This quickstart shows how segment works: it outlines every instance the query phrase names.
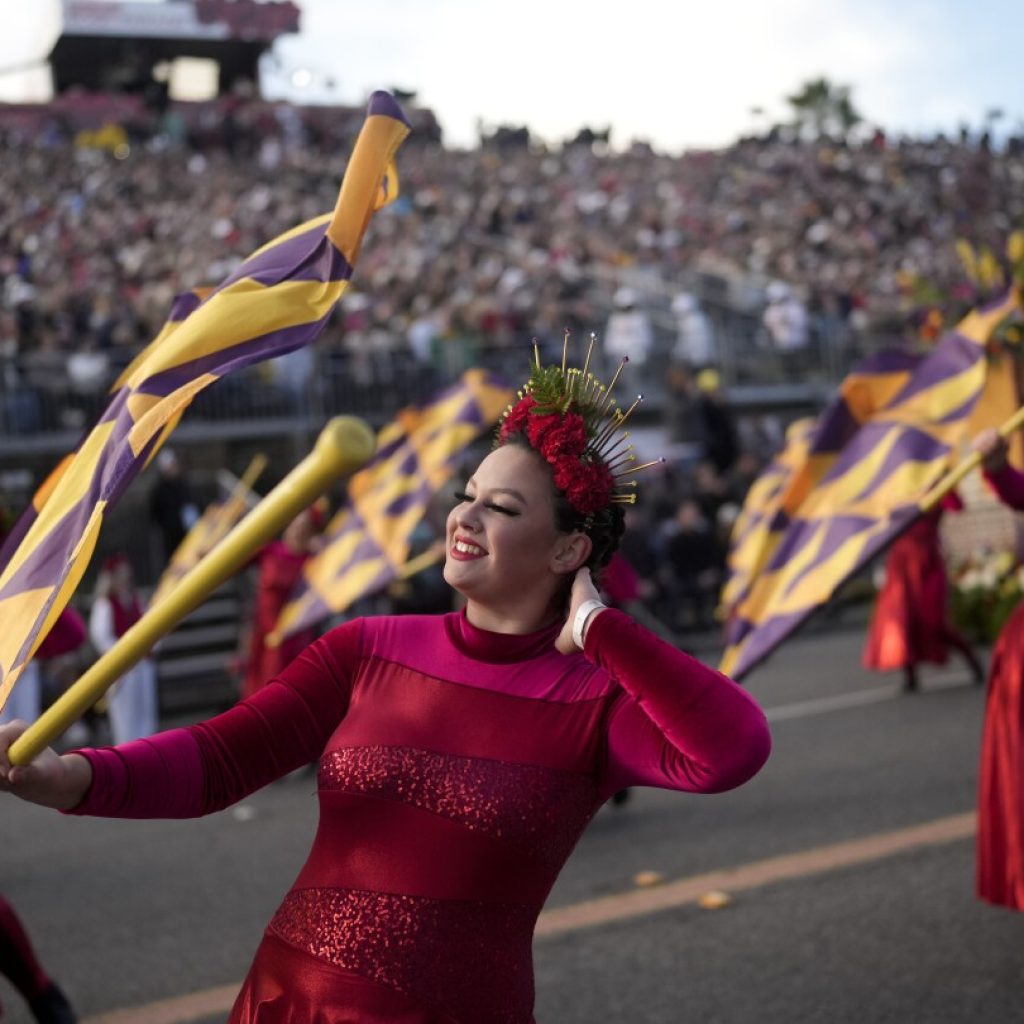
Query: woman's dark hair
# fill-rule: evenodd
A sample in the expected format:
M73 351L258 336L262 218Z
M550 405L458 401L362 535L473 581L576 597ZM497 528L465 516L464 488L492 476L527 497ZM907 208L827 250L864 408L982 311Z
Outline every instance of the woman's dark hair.
M599 585L602 572L618 547L625 529L625 515L622 503L610 503L607 507L588 517L583 516L572 507L565 496L555 485L553 475L551 484L554 502L556 528L561 532L581 531L592 540L592 552L586 563L595 582ZM525 449L530 452L551 472L550 466L544 458L530 443L524 431L509 435L504 443Z

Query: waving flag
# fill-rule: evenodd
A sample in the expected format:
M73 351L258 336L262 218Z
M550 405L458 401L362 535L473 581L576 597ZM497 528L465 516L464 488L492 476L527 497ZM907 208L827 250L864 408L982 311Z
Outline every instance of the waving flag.
M194 396L225 374L298 348L314 340L346 287L372 214L398 194L393 157L409 130L401 110L388 94L375 93L342 181L335 211L291 229L257 251L178 323L168 327L125 371L105 412L64 469L0 574L0 609L5 627L0 640L0 708L36 647L72 595L92 555L105 512L153 456Z
M344 610L358 598L381 589L398 577L409 556L411 535L437 492L454 473L460 456L473 441L494 424L513 396L511 391L482 370L464 372L461 380L423 409L406 409L378 435L378 450L372 461L349 481L349 500L328 526L323 549L305 564L302 579L281 614L274 634L282 638Z
M806 441L806 451L797 451L784 488L765 509L759 541L738 556L742 575L728 592L727 648L720 669L738 679L747 673L834 593L837 587L879 553L921 513L923 500L945 471L964 436L986 379L985 343L1000 324L1020 307L1020 295L1014 290L997 302L971 313L923 358L901 353L881 353L844 382L839 394L818 420Z
M810 441L816 422L813 418L803 418L792 423L787 430L784 449L762 472L749 488L742 509L733 526L727 562L729 576L720 596L720 604L724 610L735 607L741 596L748 591L754 576L760 569L773 541L778 538L777 525L781 501L791 477L803 464L807 457Z
M6 566L37 518L46 501L56 488L66 470L73 464L78 452L77 448L62 459L37 489L30 503L4 539L0 552L0 571ZM156 337L135 360L132 365L138 362L156 346L160 344L175 330L213 289L203 288L179 294L173 301L170 316ZM173 430L180 418L180 412L164 426L164 436ZM116 394L122 385L123 376L111 387L111 394ZM151 454L155 454L160 445L153 445Z

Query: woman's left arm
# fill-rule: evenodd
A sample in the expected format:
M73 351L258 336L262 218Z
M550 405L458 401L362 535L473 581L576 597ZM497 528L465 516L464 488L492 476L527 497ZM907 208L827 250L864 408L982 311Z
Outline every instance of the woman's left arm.
M608 795L633 784L709 793L733 789L750 779L766 762L772 744L765 716L753 698L730 679L675 648L615 609L606 609L593 616L586 628L584 654L603 669L621 686L610 713L607 730L607 754L602 788Z

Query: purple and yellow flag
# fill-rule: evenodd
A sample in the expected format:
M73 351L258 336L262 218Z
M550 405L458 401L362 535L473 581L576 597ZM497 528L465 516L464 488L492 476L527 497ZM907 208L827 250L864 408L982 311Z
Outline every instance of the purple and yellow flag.
M436 494L457 469L460 456L473 441L495 424L512 397L512 391L483 370L471 370L424 408L403 410L393 422L380 431L375 458L349 481L348 500L326 528L324 548L305 564L303 576L280 616L274 633L281 638L314 625L333 614L341 612L359 598L382 589L398 577L409 556L411 535Z
M398 194L393 157L410 129L394 98L379 91L371 97L368 113L345 172L334 211L292 229L257 250L180 321L167 329L126 369L103 416L79 446L21 538L0 575L0 609L5 627L0 638L0 709L28 660L80 582L94 549L106 508L114 503L152 457L193 397L225 374L309 344L321 330L346 287L372 214Z
M745 497L743 507L732 528L727 562L728 578L719 598L721 608L727 610L735 607L740 597L748 591L754 576L760 568L764 551L775 535L774 526L786 488L792 476L805 463L816 420L809 417L794 421L787 429L784 448L759 475L751 485Z
M80 444L60 461L38 488L28 506L22 513L6 537L0 550L0 572L5 568L38 516L45 502L54 491L66 470L73 464L81 446L90 435L87 433ZM213 289L209 288L199 288L180 294L173 300L171 312L168 319L154 339L132 363L133 366L139 362L174 331ZM183 409L165 425L160 442L151 447L150 458L155 455L163 440L174 428L180 419ZM121 388L125 374L110 388L110 395L115 395Z
M780 489L769 478L763 488L753 487L749 501L764 500L763 511L752 506L738 522L730 560L740 571L724 590L727 646L719 669L737 679L746 674L834 594L837 587L876 556L921 514L923 500L946 471L968 431L972 413L986 383L985 343L1008 316L1021 310L1019 293L1014 290L994 303L972 312L924 356L893 352L880 353L848 377L837 396L806 435L798 432L771 473L784 478Z

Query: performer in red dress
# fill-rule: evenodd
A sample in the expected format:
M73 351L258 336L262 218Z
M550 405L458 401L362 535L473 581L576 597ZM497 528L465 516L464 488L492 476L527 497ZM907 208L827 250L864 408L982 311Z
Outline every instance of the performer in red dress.
M285 529L281 538L264 546L256 557L259 570L254 616L249 641L249 651L242 686L242 698L252 696L276 675L315 639L315 633L308 630L298 632L286 638L277 647L266 644L266 637L273 629L312 552L314 539L323 525L323 517L318 507L314 506L297 515Z
M271 921L230 1017L232 1024L528 1024L533 1018L532 933L546 896L588 821L611 794L634 784L713 794L743 784L761 768L771 743L763 712L744 690L602 602L592 576L608 561L622 533L622 504L635 496L616 472L620 422L601 418L603 395L583 373L536 367L525 396L505 415L498 443L458 495L447 522L445 579L468 601L460 613L354 619L314 642L270 684L219 717L118 748L58 755L48 750L27 766L9 770L4 755L19 728L0 728L0 786L25 798L80 814L134 817L200 815L226 806L318 757L321 823L309 858Z
M995 904L1024 911L1024 602L1017 607L1001 630L991 656L980 763L976 880L978 897ZM1002 501L1014 509L1024 510L1024 474L1007 464L1005 440L993 429L978 435L974 447L984 455L985 477Z
M949 647L955 648L967 663L976 682L980 683L984 677L982 667L967 642L949 621L947 603L948 585L946 568L941 549L939 526L944 511L961 511L964 506L958 495L952 491L933 512L922 516L892 544L885 563L885 582L877 599L862 658L863 667L875 671L903 670L905 690L913 691L918 688L917 665L924 663L945 664Z

